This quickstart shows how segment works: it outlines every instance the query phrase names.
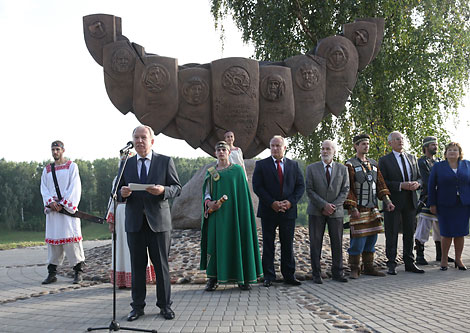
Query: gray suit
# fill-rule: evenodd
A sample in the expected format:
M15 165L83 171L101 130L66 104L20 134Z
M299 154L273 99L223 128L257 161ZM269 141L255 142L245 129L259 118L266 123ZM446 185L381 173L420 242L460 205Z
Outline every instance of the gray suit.
M320 260L325 226L328 225L328 230L330 238L333 259L332 266L332 273L334 277L338 277L342 275L343 268L342 261L342 252L343 220L344 214L343 205L349 190L349 179L347 167L340 163L332 162L331 179L329 186L328 186L324 167L321 161L309 165L306 170L306 190L309 200L307 211L309 219L310 253L311 257L312 273L314 277L319 277L321 273ZM335 211L331 216L326 216L322 214L323 207L328 203L333 203L336 207Z

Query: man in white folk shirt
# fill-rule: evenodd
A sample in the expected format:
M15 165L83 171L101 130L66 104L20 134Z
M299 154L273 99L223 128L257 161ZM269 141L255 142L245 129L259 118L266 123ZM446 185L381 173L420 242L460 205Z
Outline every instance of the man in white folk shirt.
M49 284L57 281L57 266L62 264L65 254L74 271L74 278L73 283L78 285L82 280L82 268L85 258L82 243L81 223L79 218L73 217L62 213L64 212L72 214L77 211L81 195L81 185L78 167L74 162L65 159L64 154L65 151L63 142L57 140L51 143L52 156L55 161L45 167L41 178L41 194L43 198L44 206L44 210L46 217L46 227L45 240L48 245L48 275L42 284ZM57 184L55 183L54 176L57 180Z

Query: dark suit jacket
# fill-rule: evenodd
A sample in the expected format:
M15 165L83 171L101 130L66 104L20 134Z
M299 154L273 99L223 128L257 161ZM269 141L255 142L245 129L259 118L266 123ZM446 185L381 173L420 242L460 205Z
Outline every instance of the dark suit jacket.
M170 157L154 153L153 154L147 178L149 184L159 184L165 187L164 194L157 196L151 194L145 191L133 191L131 195L126 198L126 207L125 228L126 232L137 232L141 229L144 213L147 218L150 228L155 232L171 231L171 217L168 199L176 197L181 193L181 185L173 162ZM123 201L120 195L120 187L126 186L130 183L140 183L137 168L137 159L138 155L130 158L127 163L120 183L118 192L120 201Z
M459 193L460 199L464 205L470 205L470 162L467 160L460 160L456 174L454 172L447 161L438 162L432 168L428 186L428 206L434 205L453 206L457 203L457 192Z
M379 167L387 186L391 193L391 200L398 210L404 207L406 200L410 200L406 193L410 191L400 191L400 183L403 182L403 177L399 165L392 151L379 159ZM418 181L421 185L421 178L416 158L415 156L404 152L404 156L408 161L411 167L411 177L410 181ZM418 200L416 191L412 191L412 199L414 208L416 208Z
M259 198L259 203L257 216L263 218L272 218L277 217L293 219L297 218L297 203L303 195L305 189L304 180L302 173L297 162L289 159L285 157L284 169L283 188L283 192L280 194L280 185L276 167L271 156L256 162L252 180L253 184L253 190ZM271 207L273 201L288 200L293 206L284 213L276 213Z
M308 165L306 172L306 188L309 201L307 212L308 215L322 216L322 208L328 203L333 203L336 207L336 211L329 217L334 218L344 217L343 204L349 191L350 186L348 170L346 166L336 162L332 162L332 171L330 184L328 186L326 178L325 169L321 161Z

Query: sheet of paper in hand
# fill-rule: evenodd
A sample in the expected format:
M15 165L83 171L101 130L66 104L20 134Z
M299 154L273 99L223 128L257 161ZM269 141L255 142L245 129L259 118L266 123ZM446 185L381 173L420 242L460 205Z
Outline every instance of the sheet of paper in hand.
M128 186L129 187L131 191L145 191L147 187L156 186L153 184L147 184L133 183L129 183Z

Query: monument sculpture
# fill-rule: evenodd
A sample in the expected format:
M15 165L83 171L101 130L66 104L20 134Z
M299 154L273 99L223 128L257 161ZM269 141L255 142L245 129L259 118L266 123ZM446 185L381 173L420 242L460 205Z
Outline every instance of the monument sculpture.
M142 46L131 42L122 33L121 18L105 14L96 14L83 17L85 43L90 53L97 63L103 66L106 90L113 105L124 114L132 112L141 123L152 127L156 134L162 133L171 137L184 140L195 149L199 147L213 157L215 142L222 140L226 131L231 130L237 136L237 144L243 151L246 158L252 158L269 146L269 139L275 135L291 136L298 132L303 135L309 135L326 115L333 113L336 117L343 111L346 102L355 85L358 73L366 67L378 54L384 34L384 18L365 18L343 25L343 36L331 36L320 40L316 48L303 55L299 55L277 62L264 62L238 57L219 59L207 64L186 64L179 67L177 59L147 53Z

